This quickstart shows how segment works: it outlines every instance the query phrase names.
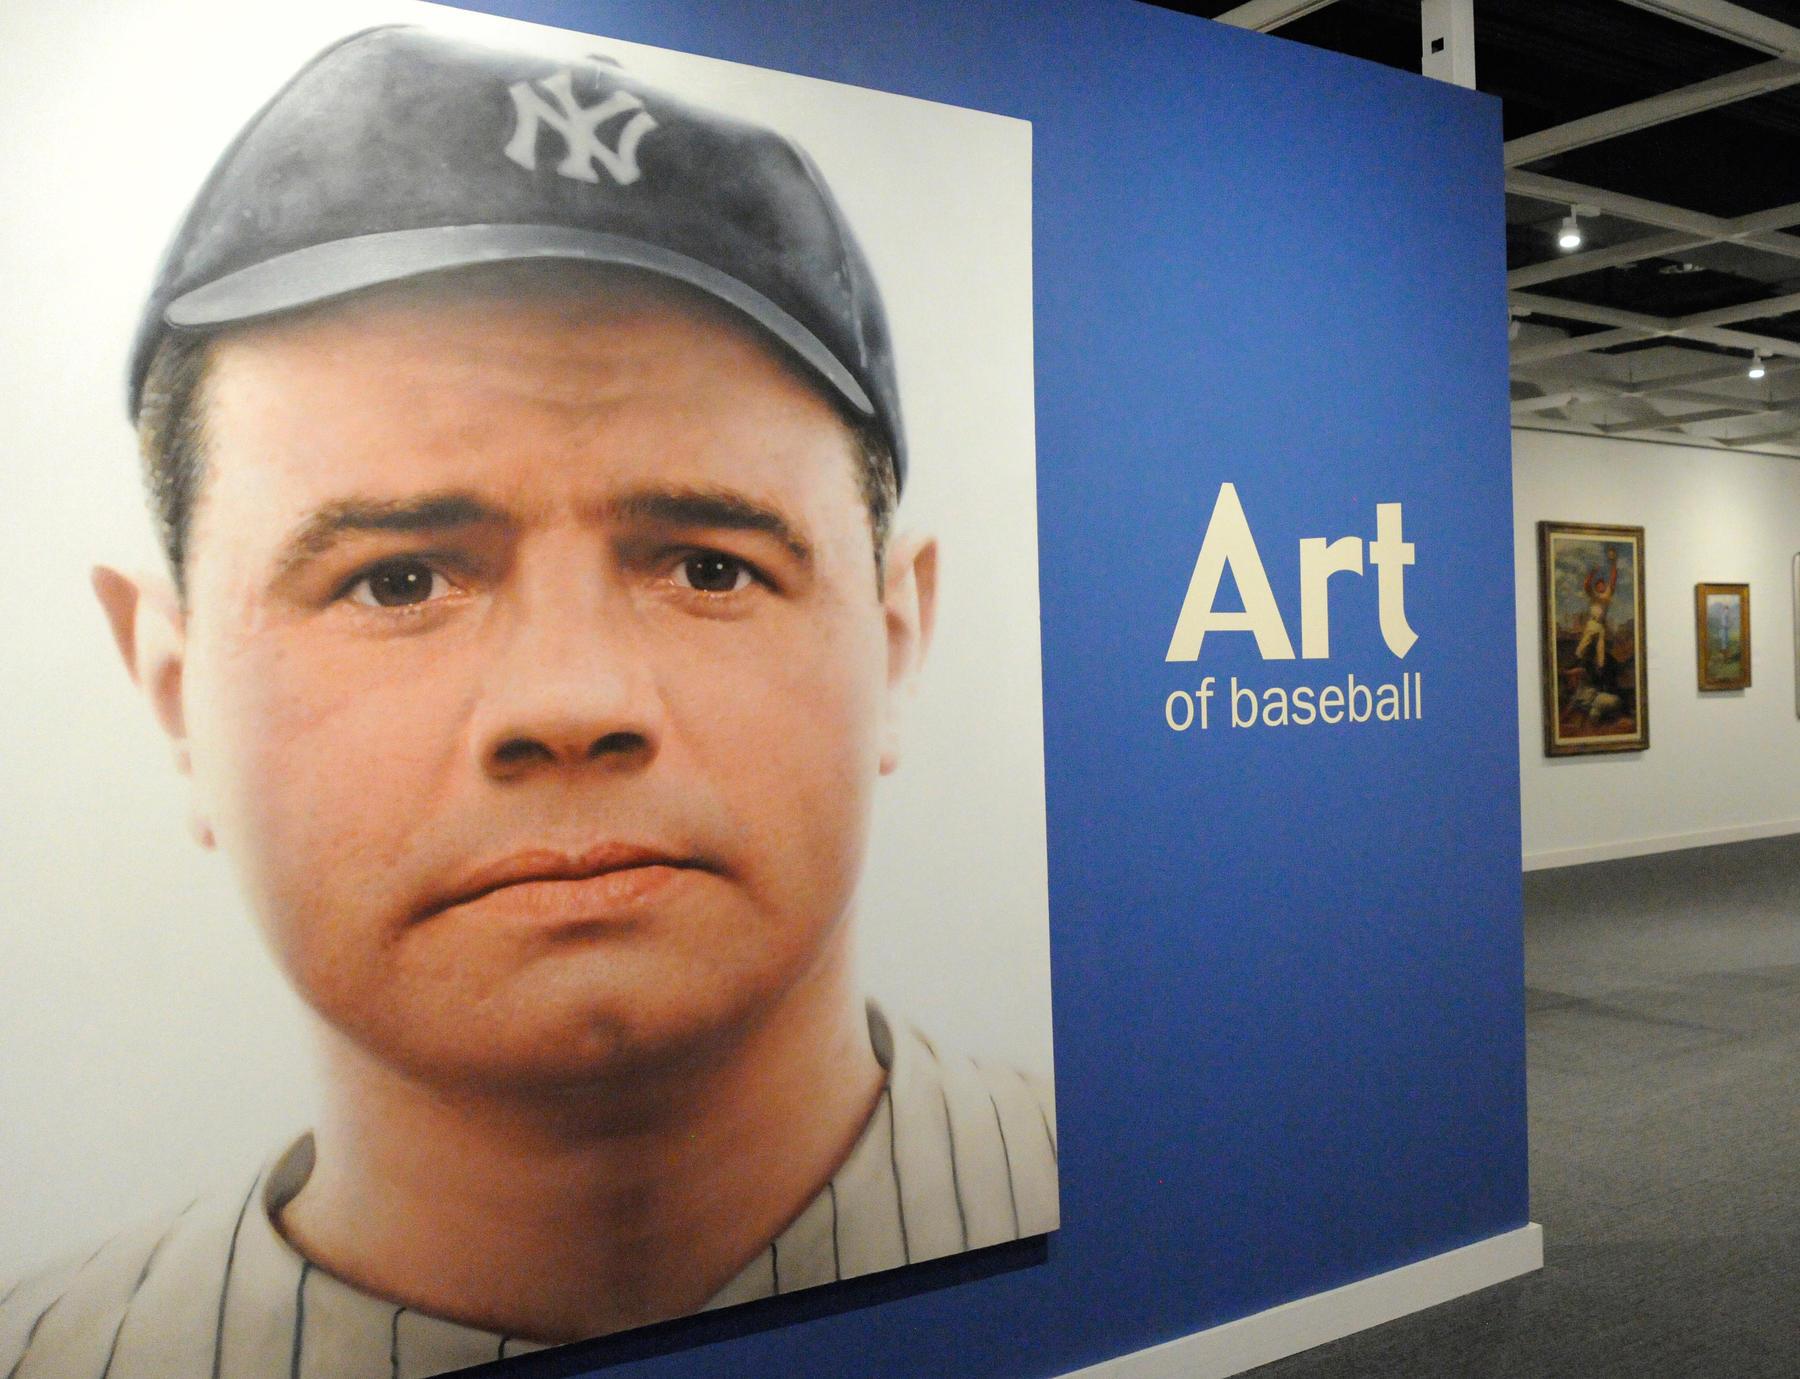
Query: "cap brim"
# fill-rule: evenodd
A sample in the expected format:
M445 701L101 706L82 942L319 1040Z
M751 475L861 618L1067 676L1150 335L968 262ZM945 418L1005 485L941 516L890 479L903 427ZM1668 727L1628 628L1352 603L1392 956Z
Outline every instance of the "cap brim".
M812 331L772 301L712 266L661 247L621 236L554 226L500 224L430 227L364 235L297 249L226 275L174 299L165 310L164 321L174 329L199 330L247 322L335 299L364 289L462 267L534 260L560 260L633 268L684 283L740 311L792 350L864 417L876 414L870 398L848 369Z

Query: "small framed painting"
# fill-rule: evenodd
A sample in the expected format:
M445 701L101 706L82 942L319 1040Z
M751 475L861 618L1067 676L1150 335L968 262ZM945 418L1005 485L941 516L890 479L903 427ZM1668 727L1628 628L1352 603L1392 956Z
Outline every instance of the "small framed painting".
M1553 756L1645 750L1649 746L1644 601L1644 528L1627 526L1542 522L1538 523L1545 753Z
M1700 583L1696 585L1696 620L1698 688L1702 691L1740 690L1751 685L1750 591L1747 584Z
M1796 715L1800 718L1800 553L1796 553L1791 563L1791 570L1794 598L1794 640L1796 671Z

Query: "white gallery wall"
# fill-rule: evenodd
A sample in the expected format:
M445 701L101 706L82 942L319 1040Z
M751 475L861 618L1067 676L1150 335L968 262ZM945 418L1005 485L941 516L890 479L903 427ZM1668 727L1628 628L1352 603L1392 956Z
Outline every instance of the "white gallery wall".
M1800 460L1632 440L1535 431L1513 432L1517 621L1524 866L1533 869L1800 831L1800 717L1796 716L1793 560L1800 547ZM1537 524L1541 520L1643 526L1650 747L1642 752L1547 758L1543 750ZM1701 582L1751 585L1752 685L1744 691L1702 693L1696 689L1695 585Z

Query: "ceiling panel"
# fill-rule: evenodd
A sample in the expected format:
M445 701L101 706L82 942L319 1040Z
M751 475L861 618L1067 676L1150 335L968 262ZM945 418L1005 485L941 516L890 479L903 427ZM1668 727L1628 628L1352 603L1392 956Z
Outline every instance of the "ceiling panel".
M1698 0L1743 42L1682 22L1670 12L1693 8L1692 0L1474 0L1476 66L1479 88L1500 98L1508 154L1506 220L1516 423L1800 453L1800 3L1783 0ZM1415 72L1420 64L1420 0L1338 0L1280 27L1277 36ZM1557 247L1557 231L1577 203L1584 243L1573 254ZM1217 1L1161 6L1214 19L1237 6ZM1755 352L1766 355L1762 379L1747 376Z

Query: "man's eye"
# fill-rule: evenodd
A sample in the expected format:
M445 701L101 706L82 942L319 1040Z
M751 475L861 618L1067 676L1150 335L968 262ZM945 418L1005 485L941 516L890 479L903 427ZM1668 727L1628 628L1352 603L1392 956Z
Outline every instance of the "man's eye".
M697 591L711 593L728 593L740 590L747 586L753 578L749 567L735 558L716 552L696 552L685 557L676 568L675 577L677 584Z
M399 607L418 605L445 594L449 585L441 574L422 561L408 559L387 562L367 572L351 586L350 595L354 601L366 606Z

